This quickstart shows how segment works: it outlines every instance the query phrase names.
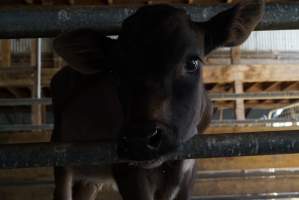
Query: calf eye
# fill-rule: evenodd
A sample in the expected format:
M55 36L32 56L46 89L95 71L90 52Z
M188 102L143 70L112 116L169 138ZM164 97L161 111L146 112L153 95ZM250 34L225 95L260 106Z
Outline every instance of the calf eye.
M185 69L187 73L193 73L199 70L201 63L199 58L198 57L194 57L187 61L186 66L185 64Z

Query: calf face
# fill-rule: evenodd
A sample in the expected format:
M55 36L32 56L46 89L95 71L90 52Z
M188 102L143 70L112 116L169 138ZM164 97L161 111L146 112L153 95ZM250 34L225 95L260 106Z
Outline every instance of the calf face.
M143 7L124 21L119 38L115 40L107 38L92 30L82 30L64 34L57 38L54 43L55 50L76 70L84 74L101 73L108 71L112 71L118 86L118 93L124 120L119 136L120 140L119 151L124 156L133 160L154 160L154 162L142 163L143 167L154 167L160 165L165 159L164 155L205 128L208 124L210 116L210 105L204 89L201 74L204 57L214 49L221 46L233 46L241 44L255 27L262 15L263 5L263 0L243 0L232 8L217 15L208 21L200 23L191 21L190 17L182 10L166 5L158 5Z
M121 81L120 88L120 98L124 108L125 120L120 152L124 152L133 160L158 159L157 164L163 160L162 155L172 150L197 133L197 125L203 120L208 121L210 113L210 106L203 87L201 75L202 61L204 57L204 47L203 38L199 37L188 16L184 11L168 6L159 6L144 7L132 16L125 20L122 31L119 38L120 44L120 63L117 70ZM208 124L200 124L205 127Z

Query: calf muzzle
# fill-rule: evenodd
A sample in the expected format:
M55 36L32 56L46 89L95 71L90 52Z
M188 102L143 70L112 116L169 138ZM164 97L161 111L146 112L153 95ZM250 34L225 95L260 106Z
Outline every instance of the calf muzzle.
M118 147L118 152L120 157L132 160L142 161L145 160L157 159L161 156L166 153L166 147L173 146L170 138L172 130L162 123L156 122L148 122L140 124L137 125L135 124L127 128L122 132L124 133L120 139Z

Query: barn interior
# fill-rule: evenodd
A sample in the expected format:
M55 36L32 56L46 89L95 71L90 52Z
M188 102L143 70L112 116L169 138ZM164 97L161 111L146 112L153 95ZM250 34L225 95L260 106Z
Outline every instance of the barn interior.
M259 30L254 32L245 43L238 47L221 49L211 53L206 59L203 74L205 86L213 103L213 119L209 127L204 134L242 133L247 132L284 131L299 130L299 29L299 11L294 16L297 25L281 28L285 30ZM8 39L0 39L0 144L34 143L49 142L53 125L53 119L49 83L54 74L65 65L65 61L53 51L52 43L53 37L39 38L27 38ZM299 199L299 154L277 155L215 158L198 159L198 169L196 181L193 190L193 200L216 199ZM52 200L54 186L53 177L53 168L42 168L12 169L0 169L0 200ZM91 6L108 8L118 6L138 6L163 3L194 6L203 5L212 6L220 4L233 4L236 0L1 0L0 5L0 14L7 9L21 8L25 10L37 7L65 6L70 8L78 6ZM296 5L299 10L299 0L266 0L267 4L284 5L290 3L291 7ZM122 199L106 187L102 195L98 196L98 200ZM284 18L273 15L275 19L283 23ZM41 70L36 67L40 64ZM10 23L9 17L6 23Z

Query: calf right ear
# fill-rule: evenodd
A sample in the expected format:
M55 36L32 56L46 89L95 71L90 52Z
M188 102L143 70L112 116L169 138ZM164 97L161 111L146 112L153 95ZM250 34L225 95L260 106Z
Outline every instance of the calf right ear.
M210 19L209 21L202 24L204 28L205 32L205 53L206 55L214 49L223 46L230 47L239 45L244 42L255 28L261 19L263 15L264 11L264 0L241 0L231 8L218 14Z
M84 74L91 74L103 71L106 71L112 68L112 53L117 45L117 41L106 37L102 35L98 32L93 30L83 29L85 30L78 30L70 32L64 33L55 38L53 42L54 49L60 57L61 56L70 66L70 67Z

